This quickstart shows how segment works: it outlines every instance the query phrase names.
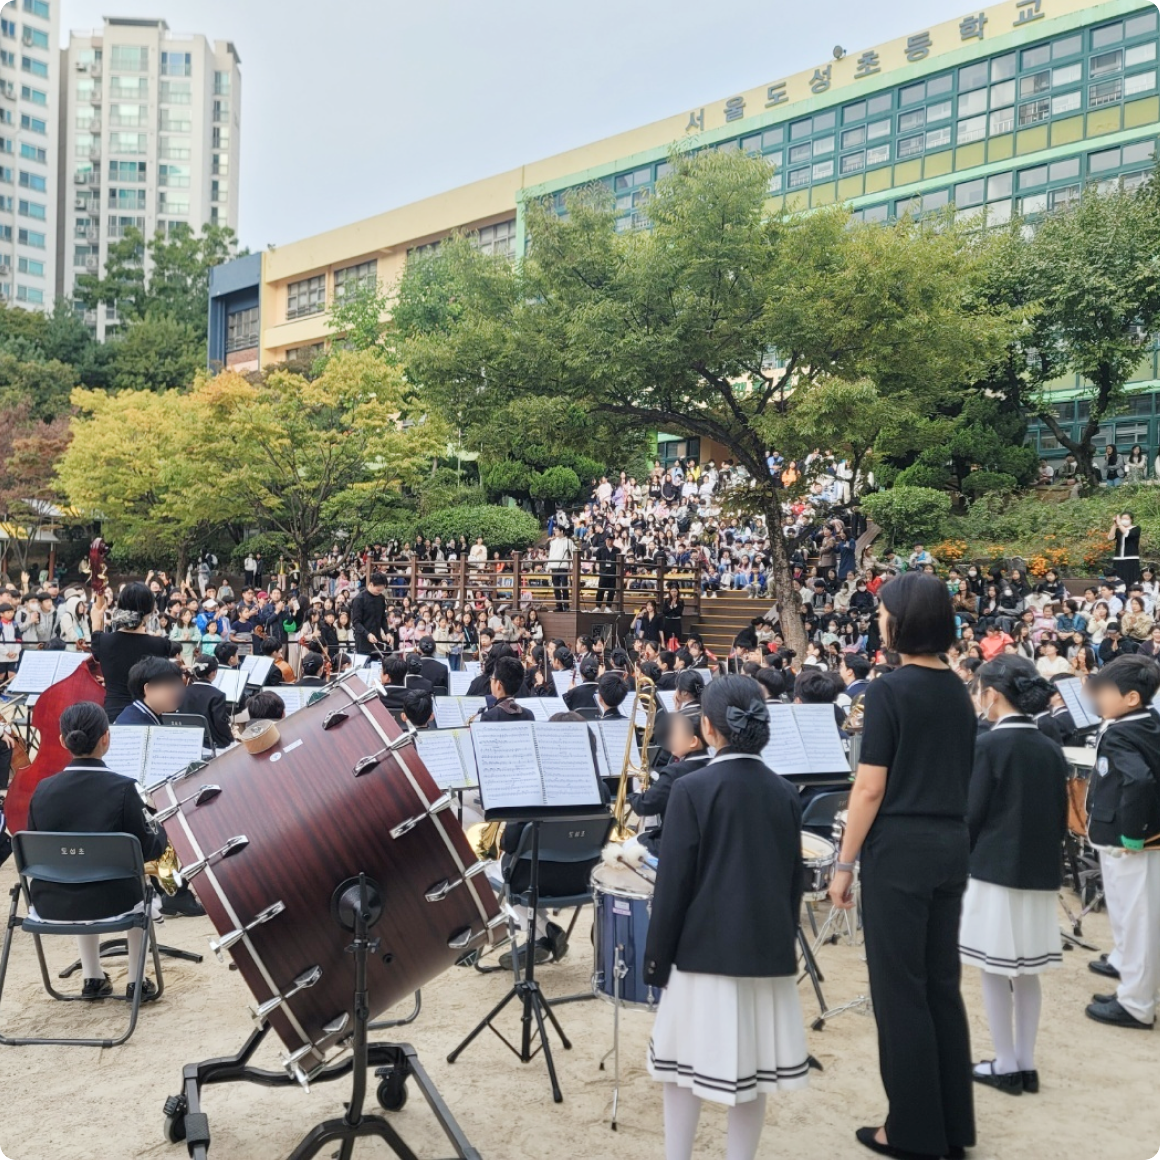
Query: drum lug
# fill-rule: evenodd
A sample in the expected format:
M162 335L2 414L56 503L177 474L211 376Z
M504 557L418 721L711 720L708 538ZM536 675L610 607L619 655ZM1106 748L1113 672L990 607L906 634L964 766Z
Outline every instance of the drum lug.
M173 784L185 780L204 769L208 766L208 762L204 760L198 760L193 762L183 770L167 779L166 784Z
M229 949L244 938L247 933L260 925L264 924L285 911L285 904L281 901L277 901L259 913L251 922L241 929L236 929L216 940L210 939L210 948L220 961L225 961L222 952Z
M320 981L323 972L320 966L315 965L302 973L294 979L291 988L284 994L277 995L255 1008L249 1008L251 1016L259 1026L263 1025L270 1014L295 995L314 986Z
M177 815L184 805L192 801L195 809L215 799L223 791L219 785L202 785L196 793L178 801L172 806L157 812L153 818L153 822L159 825Z
M351 699L349 704L332 710L323 718L322 729L328 730L347 720L350 715L350 710L356 706L374 699L378 694L377 690L372 689L357 697L342 683L340 677L340 682L336 682L335 687L342 691Z
M377 767L385 757L409 744L414 744L415 732L413 726L408 726L407 730L375 753L361 758L353 767L352 773L357 777Z
M434 885L426 892L425 897L428 902L437 902L443 900L454 889L463 884L468 880L482 873L487 869L488 863L483 861L478 861L466 869L461 877L453 880L444 880Z
M468 926L453 934L447 941L448 948L454 950L461 950L467 948L473 940L486 932L481 932L478 936L474 931L472 927Z
M346 1031L350 1024L351 1018L349 1013L343 1012L322 1027L324 1038L332 1038L340 1036Z
M187 882L204 871L216 860L223 860L244 849L249 845L249 839L244 835L239 835L229 839L222 847L206 856L201 860L181 869L181 876Z
M443 811L451 807L453 803L453 799L451 793L446 793L437 799L422 813L405 820L390 830L391 839L398 839L411 831L429 816Z

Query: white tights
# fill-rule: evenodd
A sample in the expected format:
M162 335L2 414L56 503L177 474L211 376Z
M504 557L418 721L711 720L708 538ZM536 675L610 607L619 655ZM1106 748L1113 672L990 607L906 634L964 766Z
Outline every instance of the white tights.
M101 980L105 973L101 961L99 948L100 940L98 935L77 936L83 979ZM143 951L144 931L136 927L126 932L128 943L128 968L130 981L135 980L138 966Z
M1034 1054L1042 1001L1040 981L1038 975L1027 975L1011 978L983 971L982 976L983 997L996 1056L994 1069L999 1075L1035 1069Z
M674 1082L665 1082L664 1090L665 1160L691 1160L702 1100L689 1090ZM729 1107L727 1117L727 1138L725 1160L754 1160L764 1124L767 1097L762 1093L751 1101Z

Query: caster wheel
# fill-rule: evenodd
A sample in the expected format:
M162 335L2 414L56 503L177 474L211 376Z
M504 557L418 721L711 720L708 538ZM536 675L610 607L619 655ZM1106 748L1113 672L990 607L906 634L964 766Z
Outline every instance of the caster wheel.
M171 1144L179 1144L186 1139L185 1118L183 1114L166 1116L163 1130L166 1141Z
M377 1099L381 1107L387 1111L400 1111L405 1105L408 1098L408 1091L405 1081L397 1081L391 1077L380 1082L377 1091Z

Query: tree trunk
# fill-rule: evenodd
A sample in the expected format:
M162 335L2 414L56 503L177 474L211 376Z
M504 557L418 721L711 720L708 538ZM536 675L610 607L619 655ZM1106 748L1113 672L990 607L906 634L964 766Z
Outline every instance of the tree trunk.
M796 652L799 657L804 657L808 640L801 614L800 601L793 587L790 555L782 528L783 518L780 506L776 502L765 512L769 536L769 584L779 612L779 629L786 644Z

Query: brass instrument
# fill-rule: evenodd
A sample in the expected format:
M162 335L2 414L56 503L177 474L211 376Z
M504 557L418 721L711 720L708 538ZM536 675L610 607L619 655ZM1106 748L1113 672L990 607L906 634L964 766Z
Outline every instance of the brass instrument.
M627 819L628 813L627 797L629 778L640 777L646 786L650 777L649 762L649 747L651 743L658 703L655 681L638 674L635 683L635 693L629 713L629 729L615 803L613 809L614 825L610 835L610 842L623 843L636 833L628 825ZM639 744L640 752L640 765L632 765L632 749L638 712L642 708L646 715Z
M175 850L170 843L166 848L159 859L144 864L145 876L154 877L165 894L172 897L184 884ZM156 819L156 808L151 794L138 783L138 792L142 802L143 810L147 826L156 833L160 830L160 824Z
M501 821L474 823L466 828L465 833L474 854L482 861L499 860L505 823Z
M844 723L843 728L849 732L860 732L864 725L864 694L860 694L853 698Z

